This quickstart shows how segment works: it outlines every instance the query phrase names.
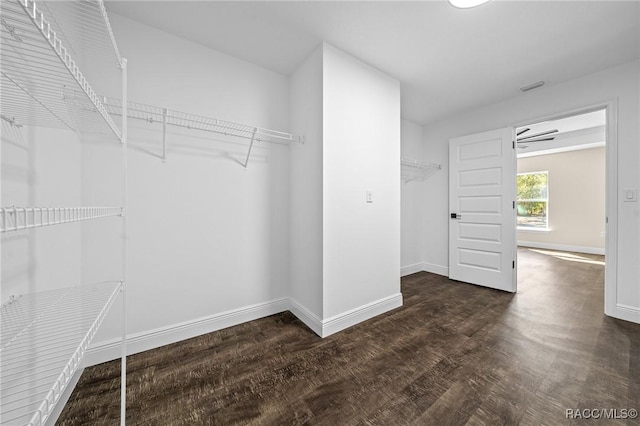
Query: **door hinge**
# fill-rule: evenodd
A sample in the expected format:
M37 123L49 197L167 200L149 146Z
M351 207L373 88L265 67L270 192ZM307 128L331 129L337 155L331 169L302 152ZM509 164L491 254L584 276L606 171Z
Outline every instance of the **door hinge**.
M516 207L516 203L517 202L513 201L513 207L511 208L515 209Z
M512 269L515 269L515 261L516 260L512 261Z
M513 150L514 149L515 149L516 142L514 141L512 141Z

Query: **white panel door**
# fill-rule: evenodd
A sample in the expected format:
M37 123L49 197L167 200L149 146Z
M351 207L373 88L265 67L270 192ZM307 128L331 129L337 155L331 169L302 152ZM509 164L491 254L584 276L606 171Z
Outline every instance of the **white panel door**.
M507 128L451 139L449 143L449 196L450 215L449 222L449 278L456 280L511 292L516 292L516 212L515 208L516 192L516 156L513 144L513 128Z

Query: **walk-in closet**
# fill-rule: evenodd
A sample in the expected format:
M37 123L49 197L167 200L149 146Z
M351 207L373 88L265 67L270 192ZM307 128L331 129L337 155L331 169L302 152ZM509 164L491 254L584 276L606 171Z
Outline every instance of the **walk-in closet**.
M640 227L637 194L640 183L640 1L509 2L496 0L364 1L0 0L0 425L257 425L562 424L597 406L633 423L640 403L640 268ZM600 149L602 167L565 166L563 148ZM586 203L587 191L560 190L560 173L579 169L573 185L597 187L602 203ZM535 152L540 159L521 174L545 176L520 188L516 156ZM552 242L553 235L566 235L567 223L577 227L568 246ZM586 215L592 218L588 241L578 227ZM553 168L541 165L550 152L558 156ZM582 120L598 110L600 121ZM572 213L564 218L559 197ZM581 122L567 127L568 116Z

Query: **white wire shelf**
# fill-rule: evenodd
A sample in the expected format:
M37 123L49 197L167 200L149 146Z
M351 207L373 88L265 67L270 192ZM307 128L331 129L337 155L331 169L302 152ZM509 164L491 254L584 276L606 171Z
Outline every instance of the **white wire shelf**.
M74 122L64 98L63 92L65 88L74 87L81 91L102 117L102 121L120 141L121 132L72 57L71 53L56 30L57 26L48 20L34 0L2 0L0 4L1 48L0 52L1 58L0 65L2 98L0 102L0 112L5 120L16 125L28 125L67 128L77 131L78 123ZM85 8L85 2L73 1L68 3L65 7ZM89 21L86 31L92 32L97 30Z
M0 208L0 233L53 225L96 219L114 216L120 216L124 213L122 207L13 207Z
M113 302L123 287L122 282L105 282L30 294L15 298L1 307L0 370L0 417L2 424L13 425L23 424L36 425L45 424L68 384L77 370L81 368L84 355Z
M127 106L127 116L130 118L161 126L163 147L162 161L166 161L167 155L167 127L171 126L180 128L220 134L247 139L251 141L243 166L247 167L254 142L263 142L281 144L288 144L292 142L304 142L304 137L285 132L203 116L172 110L166 108L128 101ZM66 90L64 95L67 102L73 105L73 110L79 114L82 121L90 121L97 111L82 97L75 91ZM114 98L105 98L101 100L109 114L113 116L122 116L122 100Z
M40 0L42 8L50 19L52 25L55 25L55 30L60 38L70 50L72 55L77 58L80 65L84 65L85 61L94 63L98 60L100 68L121 68L122 59L102 0L61 1L57 0Z
M162 160L166 162L167 154L167 126L171 126L220 134L242 138L250 140L248 150L242 166L246 168L255 142L263 142L285 144L292 142L304 142L304 138L290 133L213 118L172 110L165 108L132 102L128 102L127 107L128 117L145 121L151 124L156 123L162 125L163 133L163 147ZM105 99L105 104L109 112L114 115L122 115L122 101L115 99Z
M417 160L405 158L401 158L401 179L406 183L413 181L419 181L426 180L438 171L442 169L440 164L426 162L421 162Z

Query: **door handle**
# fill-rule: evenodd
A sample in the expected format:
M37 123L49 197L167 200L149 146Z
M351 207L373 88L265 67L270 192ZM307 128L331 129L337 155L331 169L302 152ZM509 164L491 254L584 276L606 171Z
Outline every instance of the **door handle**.
M451 213L450 217L452 218L450 219L461 219L462 217L462 216L456 213Z

